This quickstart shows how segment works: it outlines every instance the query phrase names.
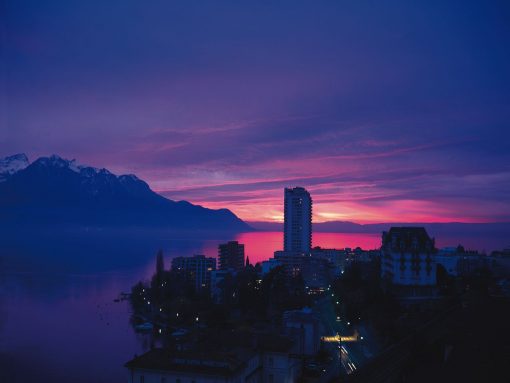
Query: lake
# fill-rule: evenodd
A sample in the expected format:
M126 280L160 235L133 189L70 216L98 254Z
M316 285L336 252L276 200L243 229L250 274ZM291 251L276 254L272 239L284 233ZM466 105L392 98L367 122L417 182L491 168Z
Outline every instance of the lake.
M126 361L149 348L148 339L133 331L129 323L129 306L127 302L114 303L114 299L122 292L127 292L138 280L150 278L155 267L155 254L159 248L163 249L167 268L172 257L180 255L187 256L199 253L216 257L218 244L233 239L245 244L246 254L253 264L271 257L274 251L282 248L283 236L281 232L257 232L243 233L232 236L219 236L201 240L196 238L176 236L154 231L107 231L95 230L54 234L50 231L20 232L5 236L0 243L0 381L5 382L120 382L127 382L127 372L123 366ZM313 245L338 248L359 246L365 249L377 248L380 244L380 234L313 233ZM444 238L438 241L438 246L455 245L470 238ZM481 249L501 246L490 239L477 239Z

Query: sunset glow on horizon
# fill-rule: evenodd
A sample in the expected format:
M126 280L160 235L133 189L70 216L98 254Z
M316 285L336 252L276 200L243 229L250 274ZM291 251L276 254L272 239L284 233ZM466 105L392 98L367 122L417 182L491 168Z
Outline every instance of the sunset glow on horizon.
M313 222L318 223L336 221L347 221L362 224L397 222L416 223L433 222L441 223L450 222L479 223L494 222L486 217L473 217L461 215L467 210L457 207L447 207L429 201L407 200L392 201L378 206L372 206L346 200L335 202L330 202L332 197L314 193L313 188L309 188L314 199L313 212ZM264 191L267 193L253 201L253 196L247 196L246 201L239 199L230 202L227 198L220 201L199 200L190 202L209 208L216 209L228 208L243 220L250 222L272 222L283 223L283 189ZM172 194L179 195L178 190L171 193L165 193L170 199Z

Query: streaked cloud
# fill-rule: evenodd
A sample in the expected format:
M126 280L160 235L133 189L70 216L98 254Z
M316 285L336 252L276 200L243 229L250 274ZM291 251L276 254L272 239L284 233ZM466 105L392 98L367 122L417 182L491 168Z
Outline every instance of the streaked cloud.
M282 188L301 184L313 193L315 220L392 221L510 221L510 153L507 146L510 139L510 32L508 25L510 8L506 3L488 4L472 1L413 4L405 1L308 3L299 1L271 3L192 2L121 2L113 5L95 1L71 3L65 1L24 3L8 2L0 20L4 26L0 74L0 156L24 151L31 157L56 153L120 173L134 173L147 180L153 189L174 200L184 199L210 207L226 207L247 220L282 220Z

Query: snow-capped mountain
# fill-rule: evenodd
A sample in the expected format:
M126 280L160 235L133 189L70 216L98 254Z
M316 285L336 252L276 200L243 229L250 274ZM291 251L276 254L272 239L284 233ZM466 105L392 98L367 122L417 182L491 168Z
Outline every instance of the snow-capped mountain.
M75 160L68 160L55 155L39 158L29 165L26 156L18 155L18 160L1 160L10 165L9 175L0 184L0 223L12 221L30 223L62 223L124 225L153 225L184 229L203 229L246 230L250 227L227 209L212 210L184 201L177 202L167 199L151 190L149 185L134 175L116 175L105 169L99 169L77 163ZM22 165L24 157L27 166Z
M17 154L0 159L0 182L4 181L13 174L17 172L26 168L29 164L28 158L25 154L21 153L22 154Z
M67 168L79 174L89 177L100 173L107 174L112 174L108 170L104 168L100 169L78 163L75 159L70 160L64 159L57 155L53 154L52 156L48 157L43 157L39 158L36 162L43 166L53 167L60 168Z

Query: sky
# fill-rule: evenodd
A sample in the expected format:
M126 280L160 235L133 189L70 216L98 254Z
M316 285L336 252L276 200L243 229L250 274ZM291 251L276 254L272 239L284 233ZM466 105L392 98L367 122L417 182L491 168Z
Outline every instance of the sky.
M395 222L510 222L510 4L505 1L266 1L58 1L2 0L0 6L0 157L25 152L31 160L54 153L118 173L133 173L148 182L152 189L171 199L189 201L213 208L228 208L247 221L281 221L283 217L283 187L306 186L314 201L314 221Z

